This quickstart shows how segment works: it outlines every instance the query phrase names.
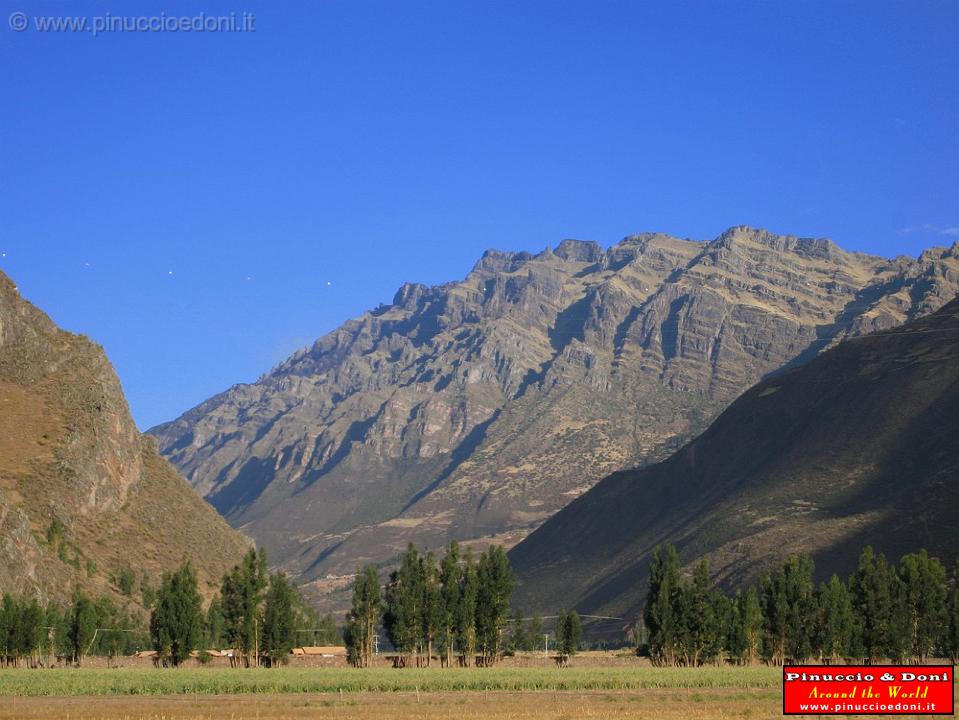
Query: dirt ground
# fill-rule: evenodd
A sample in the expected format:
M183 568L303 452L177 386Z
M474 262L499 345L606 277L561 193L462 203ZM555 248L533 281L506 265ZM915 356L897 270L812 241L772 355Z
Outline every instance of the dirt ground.
M638 718L673 720L727 718L781 718L781 692L777 690L670 690L632 691L518 692L370 693L334 695L329 694L212 696L186 695L175 696L41 697L0 699L0 720L269 720L319 718L335 718L339 720L425 720L433 718L464 720L560 720Z

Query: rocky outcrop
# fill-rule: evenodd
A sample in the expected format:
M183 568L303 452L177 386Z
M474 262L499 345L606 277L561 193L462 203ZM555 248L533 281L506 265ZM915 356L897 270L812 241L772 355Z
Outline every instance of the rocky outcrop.
M238 559L249 542L230 528L190 488L158 454L155 440L136 431L116 375L101 348L85 338L59 330L42 312L21 298L14 284L0 272L0 536L0 592L10 591L48 598L67 598L78 584L102 595L119 591L110 580L126 569L155 582L162 570L173 568L186 556L193 560L206 593L213 587L222 572Z
M388 560L411 539L434 546L449 539L514 542L610 472L661 460L701 430L739 394L767 374L809 360L843 338L893 326L935 310L954 295L959 284L957 248L930 250L917 259L888 259L846 252L828 240L796 238L738 226L707 243L654 234L632 236L606 251L596 244L569 240L537 254L487 251L464 280L435 287L405 284L391 303L358 317L299 352L253 384L237 385L153 431L163 453L231 523L267 546L273 559L305 581L354 569L360 562Z

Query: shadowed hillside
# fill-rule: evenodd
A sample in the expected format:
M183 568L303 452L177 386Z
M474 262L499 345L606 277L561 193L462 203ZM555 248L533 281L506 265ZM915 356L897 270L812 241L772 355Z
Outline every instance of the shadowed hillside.
M543 609L574 605L584 611L637 612L643 600L650 551L658 544L674 543L685 561L706 557L719 581L731 585L755 579L761 569L794 553L812 553L820 575L851 572L862 547L868 544L894 558L922 548L950 563L959 553L959 302L954 300L934 314L902 327L848 340L802 367L780 373L750 389L718 417L708 430L665 462L638 470L612 474L555 516L511 552L510 558L521 579L518 605Z

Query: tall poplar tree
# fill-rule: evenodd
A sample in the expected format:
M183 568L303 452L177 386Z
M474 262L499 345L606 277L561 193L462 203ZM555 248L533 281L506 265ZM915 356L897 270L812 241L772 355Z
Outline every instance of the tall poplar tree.
M160 589L150 619L150 634L154 648L161 657L177 667L196 647L202 636L202 623L201 600L198 592L196 574L189 561L185 561L174 573L163 573Z
M434 554L430 550L422 561L421 581L422 585L422 636L425 648L427 667L431 666L434 643L442 631L445 616L444 601L439 571Z
M224 621L224 631L227 641L244 656L247 666L257 665L260 641L262 605L264 592L267 585L267 570L265 550L251 548L240 563L224 576L221 586L221 599Z
M296 621L295 608L298 602L297 591L283 573L276 573L270 576L269 585L265 598L262 643L265 654L269 657L272 668L289 656L296 642Z
M822 583L817 593L817 612L814 636L814 646L824 660L836 661L851 654L855 629L855 621L852 601L845 585L834 573L828 583Z
M74 599L70 613L68 633L70 650L74 661L78 666L82 664L83 658L95 635L97 616L94 604L82 590L78 590L74 595Z
M665 558L662 551L658 546L653 552L650 566L647 597L644 612L644 619L649 635L650 657L654 664L671 665L675 663L678 640L678 621L675 610L680 601L682 590L680 580L680 567L677 553L674 546L670 545L666 547Z
M382 602L377 572L375 566L369 565L355 576L351 609L347 616L346 641L350 662L357 667L370 667L374 656L376 630L382 608Z
M464 663L468 666L473 664L476 654L477 642L476 619L479 581L471 547L468 546L462 576L462 586L457 617L456 635L458 647L464 658Z
M476 627L477 639L482 651L485 664L491 664L499 658L503 649L504 633L509 623L510 601L515 579L505 552L500 546L490 546L481 557L477 571L478 577L478 590L476 612Z
M412 663L413 657L417 655L422 644L424 579L424 567L416 548L411 542L402 558L401 567L392 573L385 592L386 606L384 624L389 639L398 652L407 656L407 662Z
M917 554L905 555L900 562L900 574L905 595L905 606L906 620L911 656L921 663L940 647L943 633L948 626L946 571L938 559L930 557L924 549Z
M462 589L462 571L460 567L459 547L455 540L447 548L446 553L441 564L439 577L442 597L442 616L440 626L440 641L441 651L445 654L447 667L451 666L451 662L455 643L457 620L460 608Z

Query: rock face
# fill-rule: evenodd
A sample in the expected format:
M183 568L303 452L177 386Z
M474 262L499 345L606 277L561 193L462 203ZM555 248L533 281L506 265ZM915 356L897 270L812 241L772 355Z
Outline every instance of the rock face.
M538 254L487 252L464 280L436 287L404 284L391 304L362 315L297 353L254 384L235 386L152 431L162 452L231 523L267 546L272 558L303 581L354 570L358 563L389 560L411 539L433 546L450 538L515 542L608 473L663 459L700 431L738 395L768 373L810 359L840 339L898 325L939 308L959 287L958 248L930 250L918 259L887 259L845 252L827 240L794 238L738 226L710 242L694 242L653 233L630 237L606 251L593 242L565 241Z
M957 299L932 315L901 327L847 340L803 366L774 375L741 395L704 433L662 464L613 474L566 507L509 553L521 581L517 595L520 606L545 610L576 606L580 611L634 617L644 601L649 557L656 544L673 543L688 564L706 557L719 582L732 586L754 581L762 569L800 552L812 553L819 577L853 572L859 552L866 544L894 559L923 548L950 565L959 556L959 442L959 303Z
M192 558L205 593L242 554L249 541L230 528L158 454L155 440L136 431L116 376L102 349L83 337L61 331L42 312L21 298L12 282L0 272L0 592L10 591L54 599L67 597L78 584L98 594L117 592L109 577L127 569L155 583L161 571L175 566L185 557Z

